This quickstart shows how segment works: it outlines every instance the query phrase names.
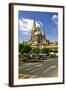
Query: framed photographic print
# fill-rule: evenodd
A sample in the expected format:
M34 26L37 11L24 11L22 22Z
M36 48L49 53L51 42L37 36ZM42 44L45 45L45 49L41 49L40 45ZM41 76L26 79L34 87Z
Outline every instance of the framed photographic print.
M46 85L59 84L63 84L64 82L64 6L47 5L31 4L12 3L11 3L9 5L9 86L13 87L16 86L25 86L42 85Z

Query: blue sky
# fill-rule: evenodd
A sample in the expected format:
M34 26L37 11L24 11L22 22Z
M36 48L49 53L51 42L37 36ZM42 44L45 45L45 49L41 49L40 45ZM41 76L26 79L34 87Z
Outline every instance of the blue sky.
M32 27L34 19L36 21L36 25L40 27L43 32L45 32L46 38L51 41L58 41L58 13L57 12L53 13L55 12L42 12L28 11L19 11L18 18L18 30L19 28L18 32L19 36L18 34L19 38L18 36L19 42L26 41L30 38L31 34Z

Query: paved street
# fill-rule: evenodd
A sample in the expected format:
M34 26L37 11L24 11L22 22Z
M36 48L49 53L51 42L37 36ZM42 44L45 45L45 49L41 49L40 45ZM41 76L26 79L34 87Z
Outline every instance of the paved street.
M56 58L54 59L45 60L41 62L31 62L20 64L19 65L19 78L24 78L22 79L27 78L32 78L45 77L57 77L58 75L58 59Z

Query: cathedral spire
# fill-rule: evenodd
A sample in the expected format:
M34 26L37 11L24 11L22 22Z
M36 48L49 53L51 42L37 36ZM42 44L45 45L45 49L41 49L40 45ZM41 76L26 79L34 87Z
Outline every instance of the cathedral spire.
M34 19L33 23L32 32L35 32L36 30L36 21Z

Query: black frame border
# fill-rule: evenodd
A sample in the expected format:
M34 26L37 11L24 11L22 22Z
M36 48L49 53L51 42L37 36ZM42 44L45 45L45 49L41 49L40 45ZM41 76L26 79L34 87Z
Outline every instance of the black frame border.
M65 36L64 33L65 35L64 30L65 25L64 24L65 23L64 19L65 21L64 17L65 19L64 13L65 15L65 11L64 6L50 5L36 4L20 3L9 3L9 86L12 87L18 87L23 86L21 87L26 86L34 86L47 85L51 85L64 84L65 82L65 75L64 70L65 72L64 67L64 46L65 48L64 43L65 42L64 37ZM58 8L62 8L63 10L63 23L62 22L63 26L63 75L62 79L63 77L63 82L49 83L44 83L40 84L42 83L38 84L33 84L19 85L14 85L14 68L13 70L14 66L14 52L13 54L14 50L14 16L13 18L14 14L14 6L16 5L20 5L29 6L42 7L47 7L51 8L49 7Z

